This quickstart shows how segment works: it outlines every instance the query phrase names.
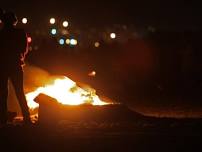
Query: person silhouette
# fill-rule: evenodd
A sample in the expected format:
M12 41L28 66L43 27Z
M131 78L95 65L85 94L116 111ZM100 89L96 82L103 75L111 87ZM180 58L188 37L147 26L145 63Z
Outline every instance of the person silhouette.
M4 13L2 18L3 26L2 30L0 32L0 49L1 53L0 58L0 73L1 71L0 78L0 123L2 124L6 124L7 122L7 109L8 87L8 81L9 79L12 83L22 112L24 123L29 124L31 123L29 110L25 96L24 92L23 83L23 68L25 56L28 52L27 45L27 37L25 31L22 29L18 29L15 27L18 21L16 15L12 12L8 12Z

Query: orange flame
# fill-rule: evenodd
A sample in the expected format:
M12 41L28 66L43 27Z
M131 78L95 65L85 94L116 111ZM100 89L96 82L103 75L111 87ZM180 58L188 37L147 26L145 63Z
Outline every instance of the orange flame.
M66 77L62 77L64 78L56 79L54 80L53 84L46 85L45 87L40 87L38 88L34 91L26 94L26 98L28 103L28 107L31 109L34 109L38 107L40 105L34 101L35 97L36 97L41 93L45 94L53 98L54 98L60 103L67 105L77 105L86 104L99 105L103 105L110 104L100 100L100 98L96 95L96 91L93 89L89 87L84 89L80 87L78 87L76 83L70 79Z

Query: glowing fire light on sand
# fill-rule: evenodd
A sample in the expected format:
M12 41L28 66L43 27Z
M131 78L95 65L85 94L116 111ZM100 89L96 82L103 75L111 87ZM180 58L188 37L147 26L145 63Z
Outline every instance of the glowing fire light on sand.
M76 83L70 79L66 77L63 78L54 80L53 84L45 85L47 86L37 88L35 91L31 92L26 94L26 98L30 109L34 109L38 107L39 105L33 100L41 93L45 94L51 97L56 99L59 103L66 105L77 105L86 104L99 105L103 105L110 104L100 100L100 98L96 95L96 91L94 89L90 88L84 89L80 87L78 87Z

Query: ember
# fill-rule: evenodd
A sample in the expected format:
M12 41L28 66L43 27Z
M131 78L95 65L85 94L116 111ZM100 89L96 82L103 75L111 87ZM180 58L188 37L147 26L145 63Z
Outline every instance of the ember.
M59 78L54 80L54 82L43 87L40 87L38 88L34 91L26 94L26 100L27 98L29 108L33 110L34 109L40 106L40 105L33 100L41 93L42 93L51 97L57 100L59 103L67 105L79 105L83 104L98 105L105 105L110 103L108 103L103 101L96 95L96 91L92 88L88 87L89 88L82 88L78 86L77 86L76 82L75 82L70 79L66 77L62 77L64 78Z

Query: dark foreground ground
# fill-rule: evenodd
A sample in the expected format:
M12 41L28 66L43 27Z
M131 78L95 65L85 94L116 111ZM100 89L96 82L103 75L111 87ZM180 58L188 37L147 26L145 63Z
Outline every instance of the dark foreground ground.
M31 152L42 151L46 152L53 151L57 152L64 151L93 151L97 152L108 151L138 152L140 151L151 152L149 151L171 152L188 151L193 152L198 151L202 151L202 126L201 120L189 120L184 123L178 120L172 121L165 123L165 120L159 120L160 123L156 123L157 121L154 123L137 121L139 122L75 122L63 121L59 122L56 126L42 126L36 123L36 124L30 126L26 126L21 124L12 124L5 127L0 128L0 142L1 152L6 151L26 151Z

